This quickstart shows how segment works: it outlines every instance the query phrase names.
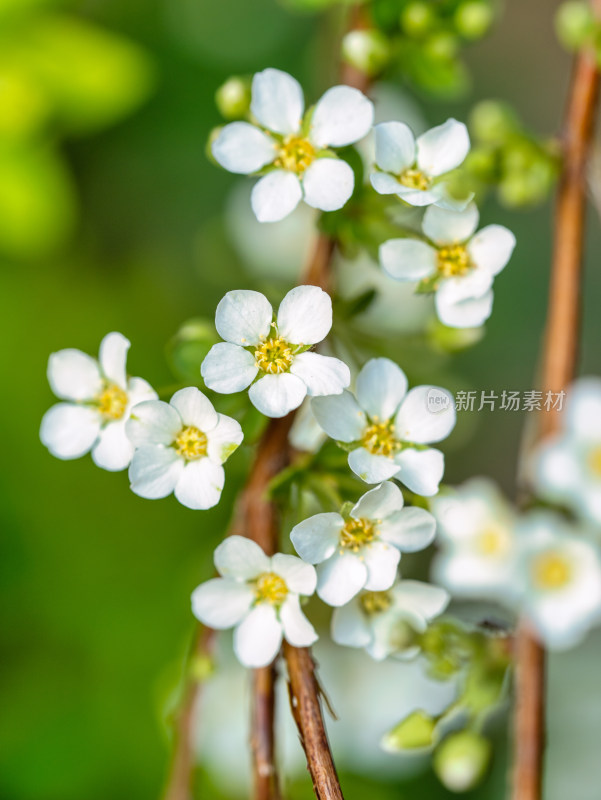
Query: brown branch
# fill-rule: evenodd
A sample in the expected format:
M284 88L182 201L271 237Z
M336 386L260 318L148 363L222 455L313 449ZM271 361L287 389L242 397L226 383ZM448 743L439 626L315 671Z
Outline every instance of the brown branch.
M593 54L584 50L576 58L570 89L563 135L563 163L556 203L554 238L548 311L542 360L542 389L556 393L565 390L574 378L577 363L580 326L582 256L586 206L586 170L595 121L599 79L599 73ZM516 635L516 702L514 740L515 753L514 764L513 800L537 800L541 799L545 740L545 652L524 622ZM545 437L557 430L559 424L558 411L543 412L539 419L539 437ZM595 12L601 19L601 0L595 0Z

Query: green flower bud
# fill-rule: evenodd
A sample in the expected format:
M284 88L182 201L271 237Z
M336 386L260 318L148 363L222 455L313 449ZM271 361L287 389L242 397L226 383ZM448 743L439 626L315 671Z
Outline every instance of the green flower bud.
M488 100L479 103L472 109L469 122L470 128L476 139L489 144L496 144L504 141L518 129L518 123L514 113L509 106L498 101Z
M419 710L412 713L396 726L384 735L381 741L382 748L389 752L394 752L427 748L434 744L436 720L423 711Z
M439 32L431 36L425 44L425 49L429 57L437 61L450 61L457 55L459 44L456 36L449 32Z
M489 3L482 0L469 0L458 7L455 13L454 18L455 25L457 32L466 39L480 39L489 29L493 21L494 15L493 9Z
M344 38L342 44L342 53L344 60L361 72L371 77L380 74L390 59L390 46L387 38L378 30L357 30L349 32Z
M218 109L224 118L232 120L245 118L249 113L251 98L251 85L249 79L236 76L230 78L217 89L215 96L215 101Z
M420 37L427 33L431 30L434 20L434 15L430 3L417 1L408 4L403 10L400 16L400 27L406 34L412 37Z
M221 340L215 331L214 322L200 318L196 318L184 323L168 344L167 351L170 364L175 374L185 380L199 381L200 365L213 345Z
M433 763L434 770L440 780L447 789L456 792L462 792L467 791L477 786L483 778L490 762L492 751L490 742L476 732L466 730L451 734L439 745L434 756Z
M472 328L454 328L448 327L437 320L430 332L431 341L436 348L444 352L449 353L459 352L475 345L483 338L485 331L484 326Z
M575 50L583 46L594 32L595 22L589 3L582 0L570 0L559 7L555 17L555 28L559 40L566 49Z

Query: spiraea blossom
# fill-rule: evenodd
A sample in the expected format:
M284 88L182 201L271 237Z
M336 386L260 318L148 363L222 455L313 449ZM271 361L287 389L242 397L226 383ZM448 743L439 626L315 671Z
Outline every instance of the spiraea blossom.
M373 659L380 661L390 656L403 660L413 659L420 652L419 635L426 630L430 621L443 613L449 602L450 597L444 589L424 582L399 579L386 591L362 591L345 605L335 609L332 617L331 634L334 642L349 647L364 648Z
M200 585L192 594L192 609L195 616L204 624L216 629L234 628L234 650L241 663L248 667L260 667L271 663L279 651L283 638L294 646L303 647L311 645L318 637L314 629L301 610L299 596L310 596L315 592L316 576L314 567L293 556L279 553L270 558L255 542L240 536L230 536L216 548L214 556L215 565L221 577L212 579Z
M226 125L212 144L212 153L219 164L231 172L243 174L266 172L253 188L251 204L258 220L262 222L275 222L287 216L303 198L308 205L324 211L331 211L341 208L351 196L354 186L354 173L350 166L331 150L355 143L368 133L373 123L373 104L359 90L346 86L335 86L327 91L311 111L304 115L304 98L301 86L291 75L276 69L266 69L253 77L251 109L257 124L240 121Z
M466 204L451 198L444 180L445 175L461 165L469 152L470 142L466 126L453 118L427 131L416 139L410 128L403 122L384 122L375 126L376 166L370 177L373 188L380 194L394 194L409 205L418 206L436 205L448 208L462 207Z
M329 295L316 286L300 286L291 290L282 300L275 320L271 305L264 295L255 291L239 290L228 292L218 305L216 313L216 328L225 341L214 345L202 363L201 372L208 388L226 394L241 391L250 386L249 397L255 407L268 417L282 417L301 404L306 395L315 396L340 394L350 382L350 371L341 360L307 351L326 337L332 325L332 304Z
M432 386L418 386L408 391L408 382L404 372L393 362L385 358L376 358L367 362L358 375L356 383L356 395L346 391L337 396L315 398L312 402L313 411L319 423L329 436L341 443L349 450L348 463L353 472L368 483L377 483L395 477L417 494L427 496L436 494L444 472L444 456L439 450L428 446L447 437L454 428L456 415L453 398L447 390Z
M422 220L422 229L429 242L408 238L391 239L381 244L379 252L380 262L385 272L396 280L418 282L417 292L435 292L435 305L438 316L445 325L461 328L480 326L491 315L493 299L492 287L495 276L507 265L515 245L515 236L506 228L499 225L488 225L475 234L480 214L472 202L465 210L457 211L432 206L427 209Z
M129 465L134 449L126 434L125 426L132 407L139 402L156 398L156 393L146 381L137 377L128 378L126 372L126 359L130 343L121 333L113 332L106 335L101 342L98 360L77 349L65 349L50 355L48 366L48 380L55 395L64 401L51 407L42 418L40 439L53 455L62 459L76 459L91 451L93 461L101 468L112 471L121 471Z
M437 521L437 540L440 550L432 564L432 579L448 589L454 596L502 601L506 599L507 587L515 574L516 567L515 524L515 513L494 483L486 478L474 478L447 494L442 494L433 499L431 509Z
M317 595L329 605L338 606L345 604L362 589L377 591L388 590L394 581L402 551L413 552L423 549L431 543L435 534L435 520L429 512L417 507L405 508L401 490L393 482L386 482L364 494L352 509L346 520L340 513L321 513L304 520L293 528L290 536L296 551L304 561L317 565Z
M134 408L126 426L127 435L136 449L129 470L131 489L142 498L154 499L166 497L173 492L178 501L189 508L198 510L211 508L219 502L225 479L223 464L242 441L243 433L237 421L216 411L206 396L194 386L177 391L168 403L156 400L143 402Z
M596 525L601 525L601 378L587 377L576 381L568 392L560 431L541 444L534 456L534 485L536 493L544 499L567 506L580 516Z

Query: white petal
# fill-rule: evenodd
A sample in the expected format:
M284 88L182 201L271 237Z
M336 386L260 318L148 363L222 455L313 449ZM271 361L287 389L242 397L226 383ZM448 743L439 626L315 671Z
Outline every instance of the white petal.
M252 353L239 346L224 341L213 346L201 364L201 374L208 388L219 393L229 394L243 390L250 385L259 371Z
M397 474L399 467L392 459L382 455L376 455L372 454L362 447L358 447L349 453L348 462L350 468L355 474L367 483L373 484L385 481Z
M130 341L121 334L116 331L105 336L100 344L99 359L101 370L106 378L123 389L127 388L126 367L127 353L130 346Z
M317 567L318 582L317 587L317 595L330 606L340 606L346 603L363 588L368 577L367 568L364 562L356 555L345 552L341 554L337 553Z
M280 608L279 615L282 624L284 637L290 644L296 647L307 647L313 644L318 638L316 631L301 610L298 596L294 594L288 596Z
M353 395L345 390L341 395L314 398L311 402L312 410L320 426L334 440L345 442L352 442L360 439L367 424L365 414L359 407Z
M375 358L369 360L361 370L357 378L356 394L359 404L372 420L386 421L392 417L397 410L407 391L408 383L406 375L400 367L389 359L385 358Z
M417 163L420 170L431 176L436 177L448 172L457 167L463 162L469 151L470 143L468 132L465 125L452 118L441 125L433 128L420 136L417 140Z
M224 415L218 414L218 421L216 427L213 428L208 435L208 452L209 458L215 462L220 464L224 463L237 448L243 440L243 433L240 424L234 419Z
M435 301L437 313L442 323L450 327L463 328L480 327L491 316L493 304L493 293L491 289L479 297L465 299L454 303L446 303L440 290L436 294Z
M175 392L170 401L170 405L178 412L184 425L196 427L203 432L212 431L217 424L218 419L218 415L209 399L197 387L188 387Z
M248 667L256 668L266 666L274 660L281 646L282 638L282 624L278 621L275 609L271 604L262 603L251 610L234 631L234 652L241 663Z
M296 208L302 197L301 185L296 175L290 172L278 169L270 172L258 181L253 188L251 195L251 205L258 221L263 223L280 221L286 217Z
M406 124L399 122L384 122L375 126L376 162L379 168L395 175L400 173L414 164L416 155L416 142L412 131Z
M220 500L225 478L223 467L214 463L208 458L204 457L198 460L188 462L178 478L174 491L175 496L182 505L195 510L203 510L214 507Z
M149 400L158 400L158 395L149 383L143 379L138 377L130 377L127 383L127 391L130 407L132 407L139 403Z
M306 395L306 385L301 379L289 373L280 374L265 374L249 388L249 397L253 405L266 416L274 418L280 418L299 407Z
M170 445L182 428L182 421L177 411L168 403L156 400L152 400L136 404L132 409L130 416L126 424L126 432L131 442L137 447L149 444L155 444Z
M372 636L366 616L362 612L359 598L356 597L343 606L335 609L332 616L331 627L331 634L333 641L340 645L360 648L366 646L371 642Z
M275 144L272 139L256 127L246 122L238 121L225 126L213 142L211 148L215 160L228 171L239 174L248 174L259 171L263 167L275 160L276 154Z
M572 495L578 493L582 483L582 471L579 464L579 451L574 446L572 441L566 437L553 437L540 445L536 453L535 467L536 489L541 496L558 501L566 500Z
M257 543L243 536L234 535L228 537L215 549L214 562L218 571L222 576L245 580L253 579L266 572L271 571L271 560Z
M312 595L315 591L317 579L314 567L295 556L281 553L276 553L271 559L271 570L283 578L290 592L297 594L308 596Z
M464 300L469 300L483 297L492 287L494 280L494 276L484 268L477 267L464 274L466 275L447 278L441 281L436 296L436 301L438 305L450 306L458 303Z
M441 192L436 185L428 190L412 189L399 184L396 194L401 200L410 205L417 207L422 207L434 204L439 204L441 197Z
M337 358L321 355L311 352L306 352L296 356L290 369L291 373L299 377L306 384L308 396L314 396L339 395L349 386L351 377L349 367Z
M60 398L70 400L87 400L92 398L102 390L102 380L98 363L94 358L76 349L64 349L50 355L48 363L47 376L53 393Z
M289 134L297 132L300 127L304 110L304 100L301 86L292 76L285 72L272 68L268 68L254 75L252 83L252 95L251 110L262 126L279 134Z
M436 519L427 511L418 507L410 507L397 512L384 520L378 526L379 534L382 541L388 542L404 552L414 552L424 549L434 540L436 531Z
M287 341L299 345L309 345L318 343L326 337L332 327L332 302L330 296L319 287L308 285L303 285L296 287L287 293L280 304L277 316L278 333Z
M479 215L478 209L474 203L470 203L464 210L460 211L444 209L437 206L432 206L427 209L422 220L422 230L427 237L438 245L456 244L464 242L471 237L478 225ZM477 259L473 259L478 263Z
M92 450L92 459L96 465L109 471L122 471L130 464L134 451L134 446L128 437L126 431L126 420L122 419L106 424L101 431L98 441Z
M338 513L330 512L317 514L304 520L296 525L292 530L290 536L293 545L296 551L303 560L311 564L317 564L331 557L337 549L341 532L344 522Z
M367 135L373 123L374 113L373 103L360 91L348 86L334 86L325 92L321 99L317 102L311 120L310 140L321 147L342 147L358 141Z
M226 629L238 624L248 612L254 600L254 593L249 585L227 578L214 578L198 586L194 591L191 598L193 615L201 622L215 629Z
M601 378L589 377L581 378L574 382L568 393L565 408L565 427L578 438L587 441L593 440L601 441Z
M395 419L395 434L399 440L420 444L429 444L443 440L450 434L456 424L456 413L454 399L450 392L439 387L427 386L417 386L408 392L400 407Z
M304 173L302 184L304 199L309 206L325 211L333 211L342 208L351 196L354 188L354 173L352 169L344 160L327 157L316 159Z
M43 443L55 457L62 459L72 459L80 457L89 451L99 435L101 426L99 414L93 409L68 403L60 403L51 407L45 414L42 420L40 431L40 438Z
M402 492L397 485L392 482L387 481L372 489L365 493L354 506L351 512L351 516L356 519L364 518L370 520L384 520L402 509L404 505L404 500ZM378 528L381 529L379 524Z
M184 468L184 462L171 447L144 445L135 450L129 470L129 477L132 491L139 496L150 499L156 499L165 497L172 493L179 478Z
M228 342L246 347L259 344L262 338L268 335L272 321L273 313L271 305L265 296L258 292L250 290L236 290L226 293L217 306L215 320L216 329L222 338Z
M374 171L370 173L370 181L375 191L382 195L397 194L402 189L402 185L395 176L382 172Z
M392 239L385 242L379 247L379 262L386 273L391 277L397 280L408 281L417 281L434 274L437 268L437 251L425 242L409 238L402 239Z
M444 473L444 456L440 451L431 448L419 451L409 448L400 452L394 459L400 468L397 478L412 491L419 495L429 497L435 495L438 491L439 485Z
M469 242L468 251L474 263L496 276L504 268L511 257L516 241L514 234L505 227L498 225L489 225L480 230Z
M446 608L450 599L449 594L443 589L435 585L413 580L402 580L392 590L397 604L402 608L415 613L427 620L430 620L440 615Z
M383 542L375 542L365 549L363 554L365 563L368 571L368 578L364 589L371 591L383 591L389 589L393 584L396 577L398 564L401 556L399 550L394 547Z

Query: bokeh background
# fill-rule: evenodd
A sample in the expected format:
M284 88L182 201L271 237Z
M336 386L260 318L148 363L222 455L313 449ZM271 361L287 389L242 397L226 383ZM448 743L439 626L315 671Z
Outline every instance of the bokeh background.
M119 329L133 341L128 369L160 388L175 383L167 345L186 319L211 315L225 290L267 283L248 274L230 239L223 211L236 178L214 167L205 156L206 137L220 119L214 104L214 90L230 75L276 66L297 75L313 99L330 83L333 17L303 13L272 0L64 0L0 0L0 236L2 355L0 417L2 450L0 586L2 631L0 702L0 797L9 800L140 800L159 796L168 763L169 710L191 634L190 591L211 573L211 551L224 535L233 500L249 462L245 447L230 462L222 503L200 515L169 500L146 502L129 491L126 476L99 471L89 459L59 463L46 452L37 438L40 419L53 400L44 375L49 352L74 346L94 354L104 333ZM515 231L519 243L509 267L496 283L495 310L482 341L471 349L437 362L430 380L460 388L492 391L532 389L544 316L552 225L550 205L524 212L509 212L491 200L482 211L483 222L500 222ZM555 4L545 0L509 0L493 33L465 53L474 82L467 98L446 103L417 98L426 121L435 125L451 115L464 119L475 100L492 97L509 100L529 127L548 135L558 132L571 61L555 41L552 20ZM423 761L420 776L407 778L397 756L378 756L374 738L405 713L408 692L420 676L387 669L399 703L391 709L391 695L371 691L380 680L360 654L339 657L323 650L326 687L358 725L342 736L345 720L330 723L348 798L398 799L414 796L449 798ZM548 798L596 799L601 767L596 753L601 702L598 678L601 637L593 635L580 650L550 659L550 734ZM221 673L209 685L198 797L244 797L246 676L228 658L224 642ZM520 432L527 414L498 411L479 413L448 442L446 479L453 484L477 473L493 476L512 494ZM589 227L582 372L601 374L598 309L601 298L598 216L593 208ZM496 766L484 787L468 796L491 799L505 797L505 728L499 724ZM295 797L312 796L302 769L290 785ZM440 688L420 684L422 695L435 700ZM219 779L234 770L237 782ZM363 719L368 706L375 720Z

